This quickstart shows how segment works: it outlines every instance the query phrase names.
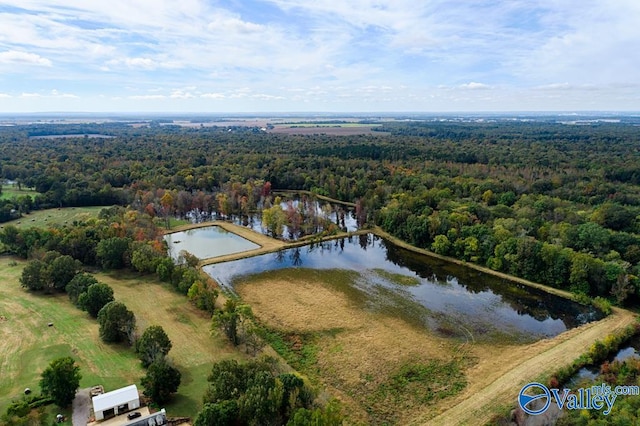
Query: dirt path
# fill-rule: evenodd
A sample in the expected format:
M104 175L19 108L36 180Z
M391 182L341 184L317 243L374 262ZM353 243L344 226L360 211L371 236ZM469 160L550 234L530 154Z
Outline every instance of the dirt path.
M431 406L413 414L407 419L403 419L404 424L463 425L486 424L497 412L516 403L516 395L524 384L549 374L561 367L569 364L585 352L596 341L635 322L635 315L628 311L618 309L614 309L614 313L603 320L572 329L552 339L544 339L530 345L510 345L500 346L474 345L469 349L470 355L480 360L467 373L469 382L464 392L436 407ZM222 256L202 261L200 266L248 257L306 244L309 241L287 242L279 241L246 228L226 222L213 222L176 228L173 232L196 227L217 225L260 245L258 249L226 256ZM569 293L510 276L475 265L466 263L413 247L393 237L376 227L372 230L362 230L352 234L371 232L388 239L402 247L469 267L547 291L563 297L570 297ZM324 240L346 236L345 234L322 238Z
M615 309L613 314L598 322L590 323L568 331L552 339L543 340L531 345L524 346L520 351L516 348L501 355L499 361L493 364L494 369L482 375L474 374L476 381L470 383L466 390L447 406L454 405L434 418L429 419L431 413L427 412L420 413L413 419L412 424L448 425L481 425L487 423L498 410L516 402L516 396L523 385L546 374L550 374L561 366L569 364L585 352L596 341L635 322L635 315L625 310Z

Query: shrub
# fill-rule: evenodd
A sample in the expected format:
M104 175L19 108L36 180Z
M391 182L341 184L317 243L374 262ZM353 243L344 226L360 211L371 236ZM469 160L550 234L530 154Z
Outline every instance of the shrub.
M612 305L610 301L609 300L599 296L592 300L592 305L596 308L603 312L606 316L607 315L611 314L612 310Z

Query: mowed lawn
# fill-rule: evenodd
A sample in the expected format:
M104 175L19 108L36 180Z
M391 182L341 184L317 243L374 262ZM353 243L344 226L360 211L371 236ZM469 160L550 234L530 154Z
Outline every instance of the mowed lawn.
M99 338L97 321L71 304L65 294L53 295L41 295L28 292L20 287L19 278L25 263L8 257L0 257L0 376L0 414L4 412L12 399L21 396L26 386L38 392L41 373L51 360L63 356L71 356L77 360L82 373L81 388L101 384L109 391L135 382L140 388L140 380L145 373L132 349L126 346L103 344ZM221 337L211 336L209 319L191 306L186 298L156 282L153 278L119 274L96 274L97 278L113 287L117 300L123 301L136 315L140 333L149 325L157 324L163 327L174 344L169 356L184 376L176 399L166 407L171 416L194 416L201 407L201 398L207 386L206 378L213 362L223 359L242 356Z
M33 188L29 189L25 189L26 187L19 189L15 185L11 185L3 184L2 187L2 192L0 195L0 199L13 199L14 197L18 197L24 195L30 195L33 199L38 193Z
M131 311L136 315L139 333L143 332L146 327L153 325L161 325L174 345L168 355L182 373L182 383L177 396L173 402L166 407L170 415L182 415L193 416L201 407L202 397L208 385L206 379L210 372L213 363L225 359L234 358L239 359L244 356L228 342L225 337L216 333L212 336L210 316L197 309L182 295L160 283L153 277L118 271L113 273L95 275L98 280L106 283L114 289L116 299L124 302Z
M92 206L88 207L81 207L59 208L34 211L23 216L22 218L1 224L0 226L13 225L19 228L41 227L44 228L56 225L72 224L75 221L80 221L85 220L91 217L97 217L101 210L107 207L101 206Z

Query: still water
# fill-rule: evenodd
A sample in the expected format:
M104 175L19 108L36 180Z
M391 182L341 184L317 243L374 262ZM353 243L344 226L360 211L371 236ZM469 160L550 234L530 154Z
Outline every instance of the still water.
M360 298L364 294L368 299L367 308L400 316L408 321L425 326L441 335L476 341L528 342L557 335L581 324L601 318L601 314L594 309L542 291L495 277L475 270L408 251L372 234L336 240L239 260L206 266L204 270L218 282L230 290L245 277L276 269L297 268L302 278L307 270L345 270L358 272L359 280L343 284L345 294L352 295L356 289Z
M242 252L259 248L260 246L240 236L225 230L218 226L209 226L165 235L164 239L167 243L169 247L169 254L175 260L177 260L182 250L186 251L194 255L200 259L204 259L214 257Z

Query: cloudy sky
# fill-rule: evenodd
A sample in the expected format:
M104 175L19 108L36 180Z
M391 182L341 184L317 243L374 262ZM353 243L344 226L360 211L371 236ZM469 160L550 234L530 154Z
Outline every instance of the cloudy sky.
M229 112L328 111L332 112L437 111L640 110L640 0L0 0L0 112L88 111Z

